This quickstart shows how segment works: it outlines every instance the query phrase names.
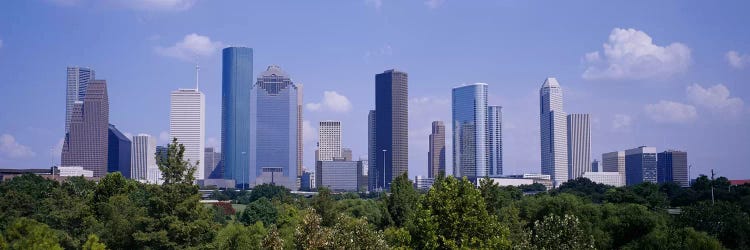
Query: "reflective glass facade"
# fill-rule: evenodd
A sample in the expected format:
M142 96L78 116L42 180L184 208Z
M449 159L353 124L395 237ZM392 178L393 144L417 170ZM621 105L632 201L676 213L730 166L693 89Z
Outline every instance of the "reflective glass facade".
M237 187L247 188L251 181L249 168L250 164L250 126L250 93L253 82L253 49L244 47L229 47L222 50L222 121L221 134L222 162L224 169L224 178L235 180Z
M111 173L114 172L119 172L126 178L131 178L131 146L132 144L130 139L119 131L113 124L109 124L108 133L108 163L107 172Z
M375 154L376 180L375 187L388 189L393 178L408 171L408 75L409 74L391 69L380 74L376 74L375 95L376 102L375 117Z
M625 151L625 162L626 184L627 186L634 185L644 182L648 182L657 183L657 158L656 149L652 147L639 147Z
M502 106L488 106L487 118L488 140L487 147L488 145L488 155L489 159L488 161L490 172L489 174L494 176L503 175L503 159L502 126Z
M474 84L453 88L452 93L452 104L453 156L454 176L459 177L468 177L472 179L489 175L487 136L487 84L481 83Z

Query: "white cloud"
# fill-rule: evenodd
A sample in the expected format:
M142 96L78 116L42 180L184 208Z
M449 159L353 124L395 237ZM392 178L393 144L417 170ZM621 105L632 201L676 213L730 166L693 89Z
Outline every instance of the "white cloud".
M164 131L160 132L158 140L160 145L164 145L170 143L171 143L170 137L168 132L167 131Z
M722 84L715 85L708 88L704 88L696 83L686 88L687 96L688 100L689 100L696 105L707 108L715 112L735 116L741 114L744 104L743 100L737 97L730 97L730 92L728 88Z
M607 42L603 44L603 55L598 51L587 53L584 58L587 68L581 77L585 79L638 79L665 78L686 71L691 62L691 51L686 45L679 43L672 43L664 47L654 44L652 38L644 32L640 30L615 28L611 33Z
M745 55L741 55L736 51L728 51L725 55L725 57L731 67L738 69L743 69L746 64L750 63L750 55L746 54Z
M446 0L428 0L424 2L426 6L427 6L431 9L435 9L441 6L445 1Z
M372 5L376 10L380 10L380 9L382 6L382 0L365 0L365 3L369 5Z
M214 55L218 53L218 50L224 46L222 42L216 41L212 41L209 37L196 34L197 33L191 33L193 34L186 35L183 40L170 47L158 47L154 50L159 54L165 56L172 57L187 61L194 61L199 57L206 57Z
M659 123L687 123L692 121L696 119L698 115L695 107L694 106L677 102L667 101L663 100L656 104L649 104L645 106L646 113L650 118Z
M110 0L115 4L122 7L138 10L151 11L181 11L186 10L190 8L195 4L196 0ZM69 1L71 0L64 0Z
M352 109L352 105L347 97L338 93L334 91L324 91L324 95L322 101L318 103L307 103L306 108L311 111L328 111L342 113L348 112Z
M303 120L303 137L304 143L313 142L317 141L317 128L313 127L310 122L309 120Z
M60 159L63 146L64 142L64 138L60 138L57 143L50 148L50 156L54 158L55 159Z
M21 158L25 158L32 157L36 155L31 149L30 147L21 144L17 142L13 136L9 134L2 134L0 137L0 154L1 154L9 158L15 158L13 159Z
M616 130L618 130L629 129L632 123L632 117L628 115L624 114L616 114L614 117L612 124L612 128Z

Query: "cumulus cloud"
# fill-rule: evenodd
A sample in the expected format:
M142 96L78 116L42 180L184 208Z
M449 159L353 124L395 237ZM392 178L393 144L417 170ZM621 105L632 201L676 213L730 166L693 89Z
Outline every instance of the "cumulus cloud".
M195 61L196 58L201 57L206 57L214 55L218 53L218 50L224 46L222 42L216 41L212 41L209 37L196 34L196 32L185 36L183 40L178 42L174 45L169 47L156 47L155 50L158 54L165 56L172 57L186 61Z
M694 106L677 102L667 101L662 100L658 103L654 104L649 104L645 106L645 110L647 115L653 120L659 123L687 123L692 121L696 119L698 115L695 107Z
M2 134L0 137L0 153L6 157L15 159L32 157L36 155L31 149L30 147L21 144L17 142L13 136L9 134Z
M348 112L352 109L352 105L347 97L338 93L334 91L324 91L323 101L316 103L307 103L306 108L311 111L328 111L342 113Z
M311 142L315 142L317 139L317 129L310 124L312 123L308 120L303 120L303 139L305 143Z
M696 83L686 88L687 96L688 100L697 105L709 109L714 112L735 116L741 114L744 104L743 100L737 97L730 97L730 92L728 88L722 84L718 84L707 88L704 88Z
M630 128L630 127L632 123L632 117L628 115L624 114L616 114L612 122L612 128L616 130L621 130Z
M588 66L581 77L588 80L603 79L614 79L612 80L663 78L686 71L691 62L691 51L686 45L679 43L672 43L666 46L660 46L653 43L653 39L645 32L633 29L614 28L611 33L607 42L603 44L603 52L596 51L584 54L584 61Z
M446 0L428 0L424 2L426 6L430 8L431 9L435 9L441 6L445 1Z
M740 54L736 51L728 51L725 55L725 57L731 67L738 69L741 69L750 62L750 55L746 54L742 55Z

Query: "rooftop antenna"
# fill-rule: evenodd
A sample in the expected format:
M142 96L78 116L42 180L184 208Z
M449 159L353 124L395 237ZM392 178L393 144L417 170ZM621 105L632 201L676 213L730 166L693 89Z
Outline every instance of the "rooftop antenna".
M196 91L198 91L199 83L199 70L200 68L198 64L196 63L195 67L196 73Z

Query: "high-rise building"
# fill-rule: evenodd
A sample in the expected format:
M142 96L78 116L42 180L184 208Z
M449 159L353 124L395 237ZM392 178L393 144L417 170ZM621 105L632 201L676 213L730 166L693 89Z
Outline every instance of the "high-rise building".
M298 178L301 178L303 171L303 151L304 147L303 142L304 144L303 135L303 107L302 109L303 101L303 84L297 84L297 146L297 172Z
M156 152L157 147L156 144L156 140L153 136L146 134L140 134L133 136L132 151L132 159L131 178L137 180L148 180L148 169L157 167L157 159L158 155ZM163 151L166 155L166 150Z
M419 176L415 176L415 178L414 185L416 189L421 190L429 190L432 186L434 183L435 178L429 177Z
M376 110L370 110L368 114L368 191L374 191L378 188L377 183L379 170L377 169L376 162L377 157L376 156L377 152L376 145L376 128L375 130L376 122L375 123L376 115Z
M342 157L342 136L341 121L320 121L318 129L319 136L318 143L318 161L332 161L334 157Z
M657 154L657 178L659 183L673 182L682 187L690 187L688 172L687 152L674 150L668 150Z
M408 74L404 72L391 69L375 76L375 117L376 124L375 129L375 156L376 166L378 171L376 183L376 187L389 189L392 179L408 171Z
M566 119L566 115L563 109L563 93L560 85L555 78L547 78L544 82L540 90L540 129L541 137L541 172L552 176L553 185L558 186L568 179L567 132Z
M288 74L279 67L272 64L258 77L256 82L251 89L250 100L250 170L250 186L266 183L273 183L284 186L292 190L297 190L297 179L299 175L297 171L298 141L297 135L298 129L298 90Z
M459 177L467 177L474 180L489 175L490 171L488 162L487 131L487 93L488 85L484 83L477 83L452 88L452 121L453 143L453 166L454 176Z
M351 148L342 148L341 155L342 158L347 161L353 161L353 154Z
M334 191L348 191L350 192L358 190L358 182L359 178L358 173L358 162L354 161L346 161L342 158L338 158L332 161L318 161L316 164L316 179L318 187L326 187Z
M595 172L600 172L599 169L600 169L599 165L600 165L599 161L596 159L594 159L591 164L591 168L592 170L590 171Z
M114 172L119 172L126 178L131 178L131 140L117 129L115 125L109 124L108 131L108 159L107 172L111 173Z
M445 175L446 167L446 159L445 132L445 126L443 121L432 121L432 131L429 137L428 160L428 178L436 178L441 174Z
M635 185L644 182L648 182L657 183L657 161L656 148L652 147L641 146L641 147L626 150L625 152L626 186Z
M616 151L602 154L602 172L619 172L622 179L622 183L626 183L625 176L626 178L625 159L625 151Z
M503 174L503 164L502 131L502 106L488 106L487 113L487 139L488 153L489 175L499 176Z
M253 83L253 49L245 47L229 47L222 50L222 113L221 136L222 162L224 169L224 178L234 180L237 187L248 188L251 182L250 161L250 94ZM253 181L256 173L252 173Z
M81 67L67 67L66 101L65 132L68 133L73 112L75 102L84 100L87 88L89 82L95 79L95 72L93 69Z
M575 179L579 177L582 177L585 172L591 172L591 157L590 155L591 149L590 118L589 114L571 114L567 116L568 162L568 171L569 175L568 179Z
M369 184L368 185L369 179L368 173L369 169L368 161L369 160L360 158L357 162L358 180L357 186L359 192L365 192L368 190Z
M187 161L194 165L196 169L194 176L196 180L204 179L205 175L203 165L205 137L205 101L203 93L195 89L179 89L171 93L170 118L170 138L177 138L179 144L184 145L185 149L183 157Z
M314 173L312 172L307 171L303 171L303 173L300 180L300 190L303 191L311 191L313 187L312 183L314 180Z
M216 152L214 148L212 147L206 147L204 151L204 172L206 175L206 179L213 178L210 173L213 173L216 169L222 167L220 166L221 156L222 155L220 152Z
M61 157L61 166L81 166L85 170L93 171L93 177L101 177L105 175L107 170L108 156L108 143L109 105L107 91L107 85L105 80L93 80L88 83L83 101L76 101L73 106L70 123L70 130L65 137Z

